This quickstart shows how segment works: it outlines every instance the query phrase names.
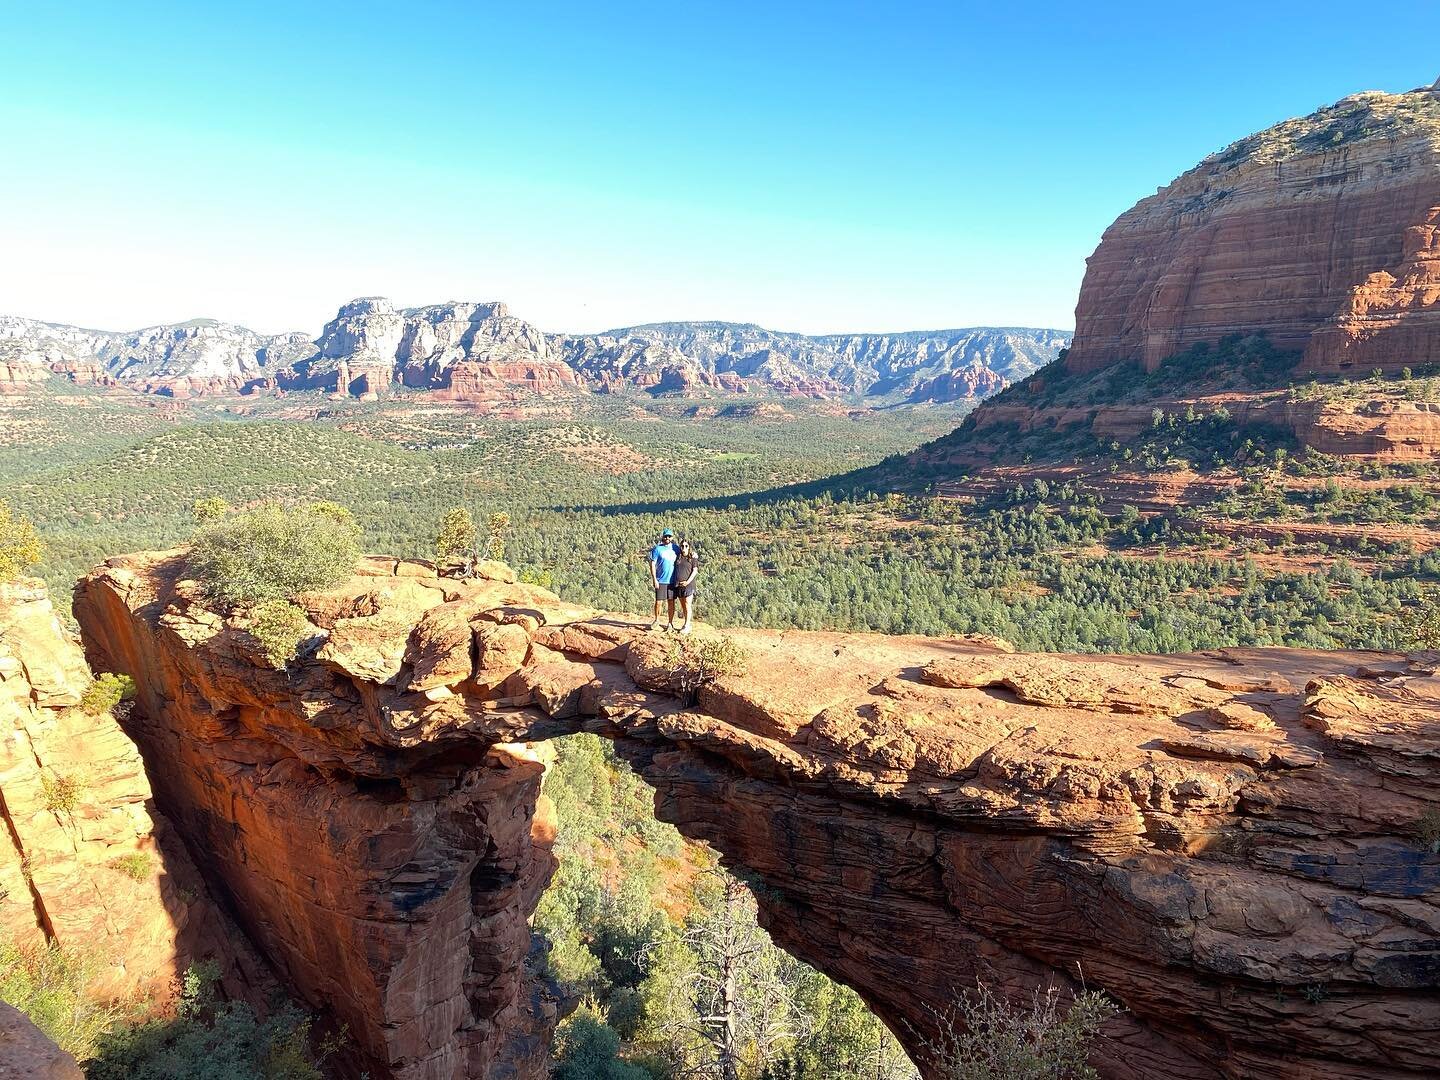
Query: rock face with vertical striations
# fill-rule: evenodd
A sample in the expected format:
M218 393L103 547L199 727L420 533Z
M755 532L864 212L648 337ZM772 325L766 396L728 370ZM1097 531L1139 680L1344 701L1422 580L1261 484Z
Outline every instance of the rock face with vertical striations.
M192 961L220 959L229 991L262 998L273 986L251 956L234 947L230 927L210 899L170 823L155 810L141 756L109 710L88 711L80 705L91 678L78 643L63 629L41 582L24 579L0 584L0 805L5 823L0 848L0 938L17 947L53 942L96 961L85 990L90 997L165 1005L172 996L176 979Z
M1043 986L1102 988L1124 1007L1092 1057L1104 1078L1418 1080L1440 1071L1440 860L1425 829L1440 804L1440 657L1266 649L1151 657L1022 655L993 640L728 630L747 663L682 698L668 646L623 617L573 607L490 566L477 581L438 578L425 564L372 557L346 585L300 598L315 636L286 671L266 664L240 618L209 611L176 552L116 558L80 583L75 604L92 662L132 672L141 686L137 728L162 804L182 822L210 877L234 897L250 934L301 995L347 1024L371 1076L421 1080L544 1077L544 1044L561 1006L537 976L526 919L550 870L549 829L535 815L540 763L520 744L582 730L603 734L657 789L657 813L756 881L762 921L781 945L858 990L936 1078L923 1046L957 989L980 978L1015 1003Z
M1215 342L1226 335L1264 333L1280 348L1305 352L1299 370L1324 372L1415 367L1440 360L1440 290L1435 269L1437 216L1440 212L1440 92L1432 86L1405 94L1364 93L1241 140L1211 157L1124 214L1107 231L1089 262L1076 311L1077 329L1067 362L1072 371L1088 371L1135 359L1148 369L1197 342Z

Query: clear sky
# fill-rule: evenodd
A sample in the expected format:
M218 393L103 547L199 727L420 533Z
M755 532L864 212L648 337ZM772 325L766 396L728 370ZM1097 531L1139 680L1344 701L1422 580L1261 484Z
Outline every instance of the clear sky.
M590 330L658 319L729 319L810 332L1016 324L1069 327L1085 259L1115 215L1235 137L1363 89L1405 90L1440 76L1440 6L1421 0L1373 17L1350 0L1208 0L1205 4L949 2L500 3L152 3L12 3L0 8L0 207L0 312L116 329L201 316L314 333L346 298L380 293L408 306L451 299L506 299L515 313L551 330Z

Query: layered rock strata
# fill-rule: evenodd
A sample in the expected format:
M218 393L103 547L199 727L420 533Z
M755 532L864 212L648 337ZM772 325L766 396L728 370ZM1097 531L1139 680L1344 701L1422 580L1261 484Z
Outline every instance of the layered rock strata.
M1224 408L1239 433L1250 427L1269 427L1287 430L1301 446L1327 454L1380 462L1432 461L1440 457L1440 402L1389 397L1340 402L1297 400L1285 390L1265 393L1199 395L1182 399L1160 398L1124 405L1099 403L1086 405L1030 406L1019 398L987 403L972 414L971 426L978 434L993 430L1003 438L1005 432L1061 431L1084 426L1097 440L1131 441L1152 428L1156 411L1183 416L1189 410L1205 414ZM999 446L981 439L958 447L984 461ZM943 460L947 442L941 441L921 452L935 460Z
M1075 371L1090 371L1121 361L1140 360L1148 370L1196 342L1215 342L1229 334L1266 333L1279 348L1305 351L1300 371L1335 372L1422 366L1440 360L1440 296L1434 268L1435 216L1440 207L1440 93L1431 87L1405 94L1361 93L1302 119L1286 121L1217 153L1120 217L1106 232L1088 264L1076 311L1076 335L1066 363Z
M763 921L782 945L857 989L919 1057L954 992L979 978L1017 1002L1044 985L1101 987L1125 1008L1094 1055L1105 1077L1401 1078L1440 1070L1440 858L1421 835L1440 805L1440 658L1269 650L1116 658L1013 655L994 641L732 631L747 667L686 693L667 643L639 633L628 619L572 607L492 566L482 581L443 580L422 564L369 559L345 587L301 599L315 634L288 669L268 667L239 619L208 610L176 553L115 559L80 583L76 608L93 662L133 673L142 685L138 726L159 794L265 951L306 999L347 1023L374 1077L542 1077L544 1037L558 1010L533 972L525 920L549 871L548 830L534 820L540 766L520 744L585 729L606 735L657 789L657 813L755 879Z

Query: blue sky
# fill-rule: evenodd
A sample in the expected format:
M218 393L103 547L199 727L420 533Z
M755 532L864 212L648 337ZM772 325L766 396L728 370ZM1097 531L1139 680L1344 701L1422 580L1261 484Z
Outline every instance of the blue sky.
M5 206L0 311L114 329L208 315L268 330L316 330L350 296L384 293L405 306L451 299L499 299L548 330L588 330L661 319L723 318L811 332L1018 324L1069 327L1085 259L1112 218L1210 152L1260 127L1363 89L1404 90L1439 77L1440 5L1404 4L1404 21L1369 18L1351 2L1031 3L295 3L279 4L12 4L0 9L7 63L0 67L0 205Z

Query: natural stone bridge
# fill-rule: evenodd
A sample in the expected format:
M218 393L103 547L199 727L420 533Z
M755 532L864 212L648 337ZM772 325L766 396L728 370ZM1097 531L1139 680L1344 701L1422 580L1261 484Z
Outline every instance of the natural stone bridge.
M657 813L761 883L761 918L779 944L857 989L914 1051L954 995L979 977L1012 998L1051 983L1100 987L1125 1007L1094 1059L1107 1078L1378 1078L1440 1075L1440 862L1416 832L1440 807L1440 685L1433 656L1234 649L1186 656L1106 658L1016 654L986 640L730 631L750 655L747 673L706 684L691 708L673 693L664 640L505 577L459 583L418 563L369 558L347 585L302 602L323 643L285 671L266 665L240 623L206 609L175 552L114 559L79 585L75 607L94 669L130 672L141 686L133 725L161 805L251 938L300 997L347 1025L373 1077L539 1079L557 1007L533 972L527 919L551 873L550 826L536 811L543 765L525 743L583 730L605 734L657 790Z

